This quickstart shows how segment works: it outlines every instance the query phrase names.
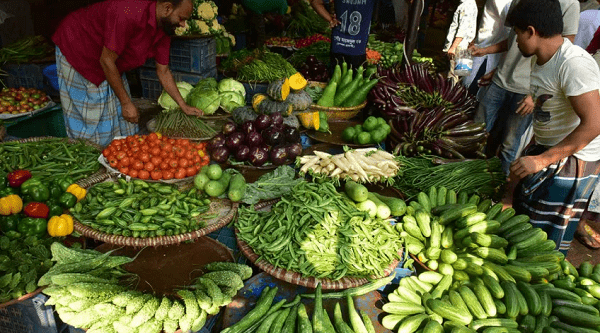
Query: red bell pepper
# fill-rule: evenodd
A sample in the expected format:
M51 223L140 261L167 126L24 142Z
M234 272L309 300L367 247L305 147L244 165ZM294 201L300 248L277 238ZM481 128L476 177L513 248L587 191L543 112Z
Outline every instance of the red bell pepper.
M9 184L10 187L20 187L22 183L31 178L32 176L31 172L27 170L14 170L14 171L8 174L7 177Z
M46 204L39 202L32 202L28 204L27 204L23 210L26 216L34 218L44 218L44 219L48 218L49 212L49 208Z

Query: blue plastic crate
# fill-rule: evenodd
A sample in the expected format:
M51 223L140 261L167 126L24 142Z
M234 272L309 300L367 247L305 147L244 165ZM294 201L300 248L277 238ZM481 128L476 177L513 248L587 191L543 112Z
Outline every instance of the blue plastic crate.
M139 71L140 81L142 88L142 97L149 99L158 99L163 89L158 79L155 68L140 67ZM198 74L194 73L185 72L171 71L175 81L184 81L194 85L201 79L209 77L217 78L217 70L216 65L213 68L209 69L203 73Z
M51 87L56 90L60 90L58 80L57 67L55 63L44 68L42 72L45 77L48 81Z
M267 83L254 83L242 82L246 92L246 102L251 105L253 96L258 93L266 93L268 85Z
M199 74L205 73L213 68L216 68L216 42L214 38L209 38L187 39L173 39L171 43L169 68L173 71L188 72ZM149 67L155 67L155 59L149 59L144 66Z

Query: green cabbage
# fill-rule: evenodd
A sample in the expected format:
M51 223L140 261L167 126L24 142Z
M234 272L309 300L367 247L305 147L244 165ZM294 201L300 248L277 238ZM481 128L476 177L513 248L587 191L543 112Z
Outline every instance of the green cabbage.
M220 81L218 85L218 90L222 93L228 91L232 91L237 92L243 96L245 99L246 93L245 89L243 85L243 84L239 82L232 78L225 78Z
M169 94L163 89L161 94L158 99L158 104L163 108L169 110L173 110L179 107ZM193 88L192 85L184 81L176 82L176 85L180 93L184 100L185 100L188 95Z
M203 111L205 115L210 115L214 113L219 108L220 104L220 98L219 93L215 90L198 90L194 89L187 97L187 103L191 106L195 107Z
M220 106L226 111L230 113L233 110L238 107L246 105L245 97L237 92L227 91L220 94Z
M213 90L217 90L218 88L218 83L216 79L212 77L208 77L208 78L201 79L194 87L194 88L204 90L207 88Z

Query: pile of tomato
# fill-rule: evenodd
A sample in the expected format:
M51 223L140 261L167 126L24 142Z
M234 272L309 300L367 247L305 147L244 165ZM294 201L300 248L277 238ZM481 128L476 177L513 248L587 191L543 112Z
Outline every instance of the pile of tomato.
M158 180L181 179L196 175L203 166L207 165L210 161L205 142L195 143L185 139L174 139L163 136L158 133L153 133L146 135L134 135L121 139L115 139L101 152L111 167L133 178Z

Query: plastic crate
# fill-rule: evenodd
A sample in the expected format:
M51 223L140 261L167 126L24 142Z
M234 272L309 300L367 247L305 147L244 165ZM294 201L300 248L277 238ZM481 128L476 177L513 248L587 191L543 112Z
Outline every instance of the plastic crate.
M209 38L187 39L173 39L171 43L169 68L173 71L188 72L199 74L204 73L216 67L216 43L215 38ZM144 66L155 68L155 59L149 59Z
M58 89L55 89L44 74L44 69L56 63L53 62L45 62L47 63L31 64L7 64L2 66L2 69L7 72L8 76L0 76L0 80L4 81L8 87L13 87L17 88L21 87L38 89L43 91L50 96L59 96Z
M142 97L144 98L156 100L162 92L163 88L158 79L155 68L149 68L143 67L139 69L140 82L142 87ZM194 85L201 79L209 77L217 78L217 71L216 64L214 67L200 74L185 72L171 71L175 81L184 81Z
M267 83L254 83L242 82L246 92L246 102L251 105L254 94L261 93L266 93L268 85Z

